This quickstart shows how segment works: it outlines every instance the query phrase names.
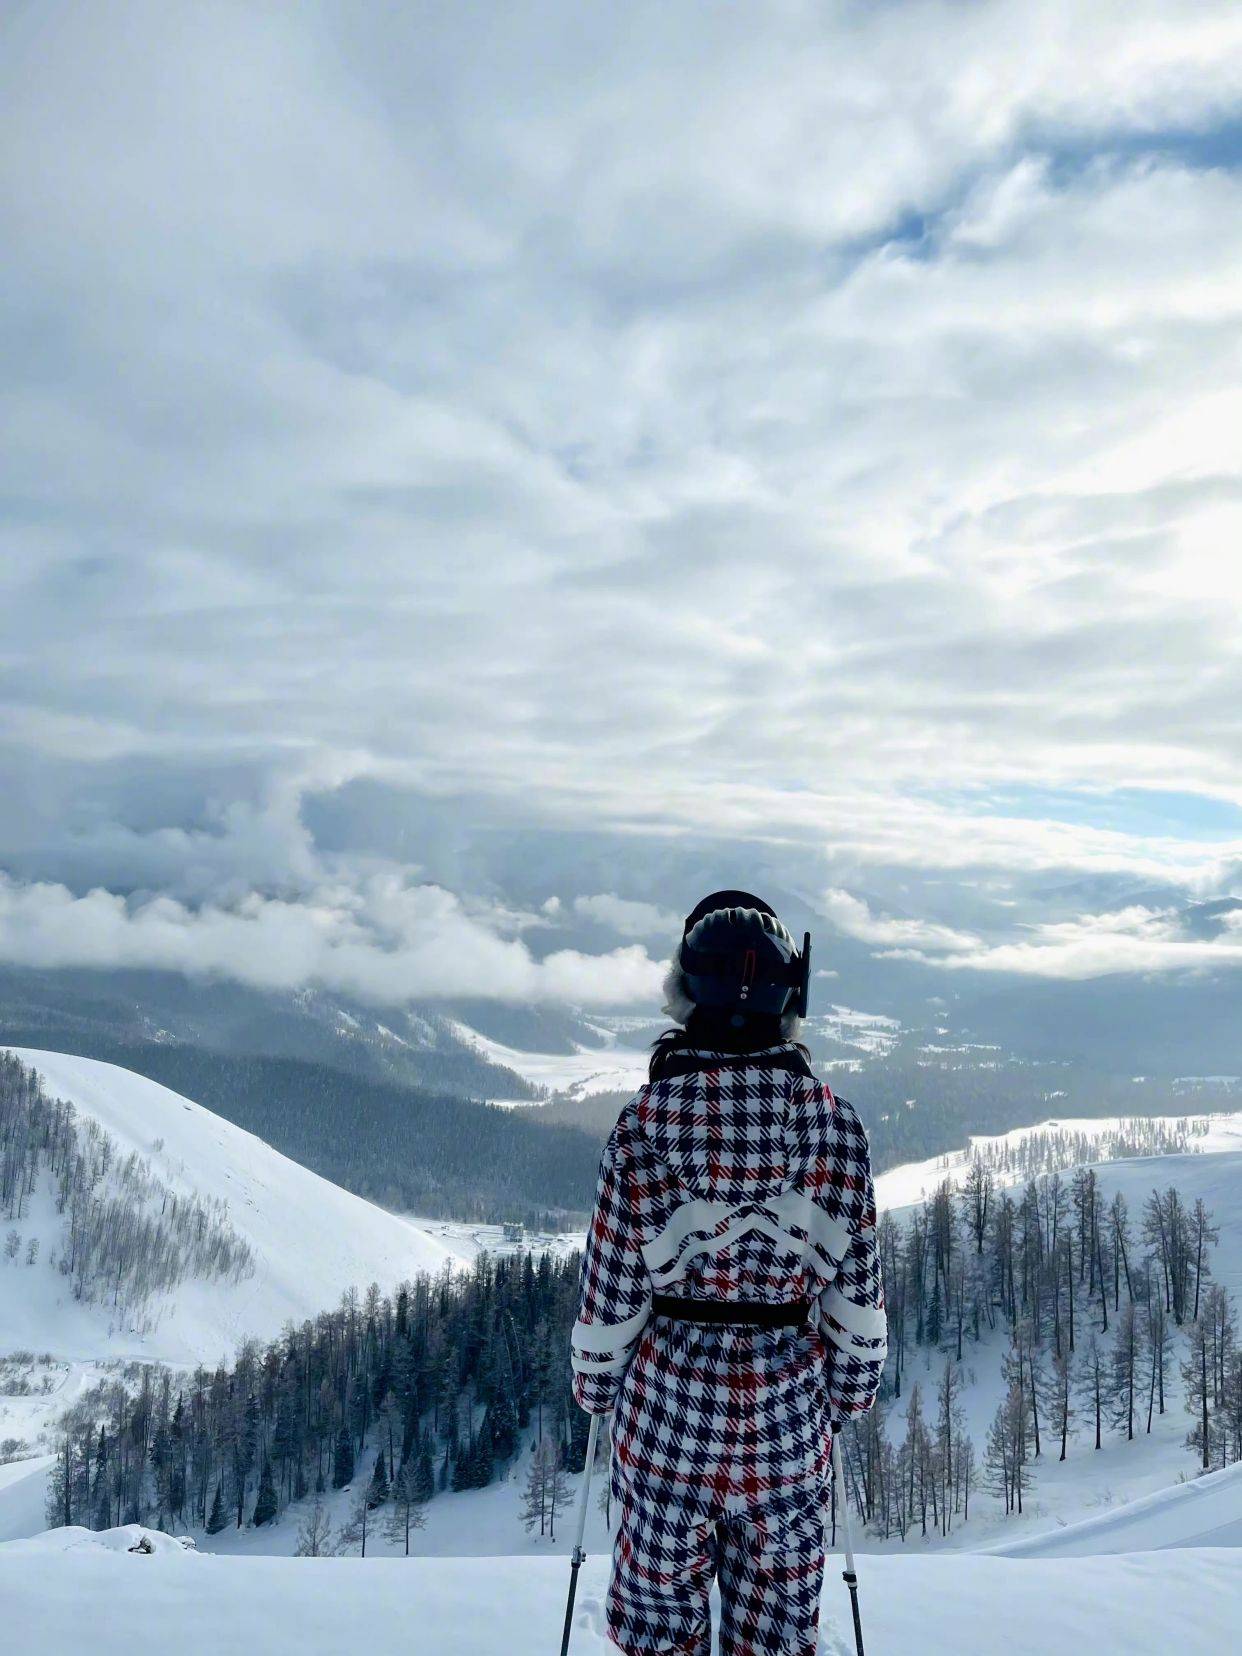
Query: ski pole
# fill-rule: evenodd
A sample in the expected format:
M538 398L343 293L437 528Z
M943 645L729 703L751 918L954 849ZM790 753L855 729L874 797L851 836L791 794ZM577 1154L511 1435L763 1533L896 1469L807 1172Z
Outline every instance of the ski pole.
M864 1646L858 1598L858 1588L853 1549L850 1518L846 1498L846 1492L839 1436L834 1436L832 1446L832 1459L838 1511L842 1530L842 1542L846 1566L842 1574L850 1595L857 1656L864 1656Z
M582 1545L584 1537L591 1478L595 1457L598 1432L602 1415L591 1415L584 1471L577 1518L575 1545L572 1553L570 1582L560 1652L560 1656L567 1656L571 1633L572 1617L579 1571L585 1556Z

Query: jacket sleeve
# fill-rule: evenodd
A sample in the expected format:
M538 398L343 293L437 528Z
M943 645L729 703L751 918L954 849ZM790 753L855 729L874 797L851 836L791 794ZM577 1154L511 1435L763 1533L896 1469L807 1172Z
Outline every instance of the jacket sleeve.
M601 1161L596 1201L587 1236L582 1270L579 1314L572 1335L573 1394L579 1406L589 1414L610 1413L651 1310L651 1283L639 1240L634 1185L635 1173L622 1118L607 1142Z
M844 1187L848 1245L836 1279L820 1293L818 1304L819 1327L833 1357L828 1385L830 1414L834 1427L871 1409L876 1398L887 1353L887 1322L877 1241L875 1199L867 1136L850 1105L838 1100L839 1124L833 1151L839 1167L833 1180Z

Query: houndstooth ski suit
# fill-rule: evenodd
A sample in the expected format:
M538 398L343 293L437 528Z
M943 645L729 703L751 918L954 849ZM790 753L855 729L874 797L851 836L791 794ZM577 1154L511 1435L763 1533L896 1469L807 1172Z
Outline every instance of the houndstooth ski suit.
M833 1426L872 1407L886 1353L886 1327L876 1242L874 1197L866 1136L851 1106L812 1076L794 1047L780 1046L740 1058L705 1052L685 1055L695 1067L643 1087L622 1113L603 1153L596 1205L587 1241L572 1357L576 1400L590 1414L613 1413L613 1494L619 1509L607 1614L610 1636L626 1652L709 1656L708 1594L713 1578L720 1584L720 1656L811 1656L816 1647ZM810 1319L800 1328L705 1326L651 1314L652 1291L695 1299L781 1303L811 1301Z

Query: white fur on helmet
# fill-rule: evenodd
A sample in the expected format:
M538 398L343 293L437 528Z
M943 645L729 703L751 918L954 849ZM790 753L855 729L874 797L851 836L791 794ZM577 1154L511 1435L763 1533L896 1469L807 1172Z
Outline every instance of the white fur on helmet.
M696 1005L690 994L681 958L681 944L679 941L670 962L663 983L664 1000L662 1010L677 1024L685 1028ZM799 1040L805 1021L791 1008L782 1015L780 1025L782 1040L790 1042ZM766 930L776 931L777 927L784 931L779 922L771 923L771 916L761 915Z

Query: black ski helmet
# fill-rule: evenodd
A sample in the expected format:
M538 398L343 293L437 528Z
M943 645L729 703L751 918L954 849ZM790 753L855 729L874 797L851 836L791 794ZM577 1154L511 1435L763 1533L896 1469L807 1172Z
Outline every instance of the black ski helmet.
M723 889L703 898L686 918L678 957L688 994L695 1005L746 1014L781 1016L790 1011L805 1018L807 1009L811 949L808 931L800 954L792 936L769 905L748 892Z

